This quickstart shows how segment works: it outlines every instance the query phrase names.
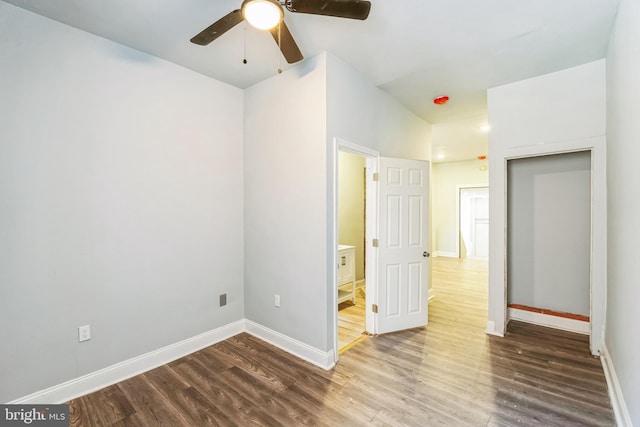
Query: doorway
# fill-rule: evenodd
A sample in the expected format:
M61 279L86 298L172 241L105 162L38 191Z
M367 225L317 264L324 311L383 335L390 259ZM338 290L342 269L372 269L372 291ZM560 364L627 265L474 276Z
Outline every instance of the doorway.
M333 173L328 176L333 178L330 186L329 231L327 251L329 275L333 280L329 282L329 302L333 308L334 354L336 362L338 358L338 301L339 297L338 278L344 276L338 273L341 262L339 258L338 218L339 151L345 151L365 157L366 170L365 239L365 331L372 334L387 333L426 325L428 320L429 253L429 201L430 165L427 161L380 157L377 152L336 138L332 158Z
M487 186L458 186L458 233L458 258L482 259L487 261L489 248L489 191Z
M332 271L329 277L335 278L329 285L331 289L329 302L332 309L334 323L332 328L334 335L334 360L338 361L339 343L338 330L339 326L338 313L339 289L336 284L343 274L339 270L342 259L339 255L339 245L346 243L339 241L339 222L338 218L340 167L340 153L347 153L364 161L365 170L364 175L364 217L361 226L364 230L364 238L363 247L361 251L363 274L364 281L360 283L365 306L364 323L357 323L362 333L374 330L374 312L370 309L366 311L366 307L371 307L371 298L375 291L377 272L377 257L372 249L378 226L377 221L377 186L375 180L377 174L379 152L360 146L335 137L334 141L333 174L334 179L332 187L333 210L332 214L334 221L330 229L328 253L330 258L339 261L329 264ZM355 282L356 288L359 282L356 278ZM356 303L359 297L356 293ZM360 238L356 237L356 244ZM354 274L358 277L354 267ZM361 214L355 213L356 217ZM349 262L346 258L345 264Z
M605 139L603 135L595 137L557 142L550 144L511 148L497 151L490 159L490 203L491 217L490 221L489 312L486 333L493 335L504 336L508 319L507 310L507 258L508 222L506 208L508 201L507 168L509 160L584 151L591 153L590 169L591 173L590 188L591 199L590 204L590 269L589 273L590 289L590 347L593 355L598 355L603 348L604 327L606 304L606 263L601 260L606 260L606 172Z
M591 244L591 151L574 152L508 160L507 167L507 300L510 319L525 321L585 334L589 333L590 298Z
M366 328L365 322L366 306L365 272L366 256L366 158L361 155L339 149L338 158L338 282L338 351L342 351L354 342L360 340Z

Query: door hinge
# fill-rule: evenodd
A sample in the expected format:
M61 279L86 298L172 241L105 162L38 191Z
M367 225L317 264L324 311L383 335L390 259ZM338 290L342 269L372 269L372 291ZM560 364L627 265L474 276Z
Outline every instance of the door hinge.
M372 245L373 247L377 247L379 246L379 242L378 239L373 239L372 241Z
M372 312L377 314L378 312L378 305L376 304L372 304Z
M372 177L374 182L377 182L378 180L378 173L373 173L373 176Z

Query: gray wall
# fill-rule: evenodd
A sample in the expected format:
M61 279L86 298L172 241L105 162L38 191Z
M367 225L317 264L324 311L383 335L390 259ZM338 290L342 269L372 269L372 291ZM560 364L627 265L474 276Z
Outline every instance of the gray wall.
M18 398L243 318L242 183L242 91L158 59L0 2L0 241L0 403ZM91 324L92 340L77 343L77 326ZM218 308L218 294L228 293L228 306Z
M320 54L281 74L248 88L245 92L245 215L245 298L247 318L322 351L333 351L335 327L333 289L336 285L331 273L336 264L329 261L333 249L326 243L333 238L333 138L337 137L390 154L406 157L425 158L429 152L429 125L411 113L344 63L329 54ZM281 295L281 307L274 307L274 294Z
M507 206L508 242L508 302L534 307L576 314L590 315L590 279L591 165L590 152L574 153L510 160L508 162Z
M298 66L245 90L245 161L244 165L245 283L246 318L320 350L328 350L327 308L326 207L326 87L325 58L321 55L307 60ZM281 296L281 307L274 307L274 294Z
M640 322L640 268L638 243L640 239L640 224L638 212L640 208L638 185L640 181L640 169L637 162L640 157L640 100L637 95L640 90L640 3L634 0L621 0L607 59L607 170L608 192L608 285L607 302L606 345L612 359L633 424L640 426L640 340L637 335Z

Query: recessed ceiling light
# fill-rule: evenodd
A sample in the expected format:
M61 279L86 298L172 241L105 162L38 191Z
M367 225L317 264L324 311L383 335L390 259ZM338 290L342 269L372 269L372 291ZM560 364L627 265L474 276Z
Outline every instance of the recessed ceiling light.
M441 153L437 155L437 159L439 160L443 160L446 157L444 153Z
M480 127L480 129L482 132L487 133L490 131L491 127L489 124L485 124Z

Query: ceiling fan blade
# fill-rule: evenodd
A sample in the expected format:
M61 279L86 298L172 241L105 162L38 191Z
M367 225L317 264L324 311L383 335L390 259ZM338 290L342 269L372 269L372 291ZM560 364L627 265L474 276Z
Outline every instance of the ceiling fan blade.
M371 5L370 1L358 0L288 0L285 5L288 10L292 12L321 15L362 20L365 20L368 16L370 11Z
M192 43L204 46L209 44L238 24L244 20L243 15L240 9L238 9L231 12L214 23L195 36L190 40Z
M285 22L282 19L281 23L270 30L270 31L275 41L279 46L281 51L288 63L291 64L300 61L304 58Z

